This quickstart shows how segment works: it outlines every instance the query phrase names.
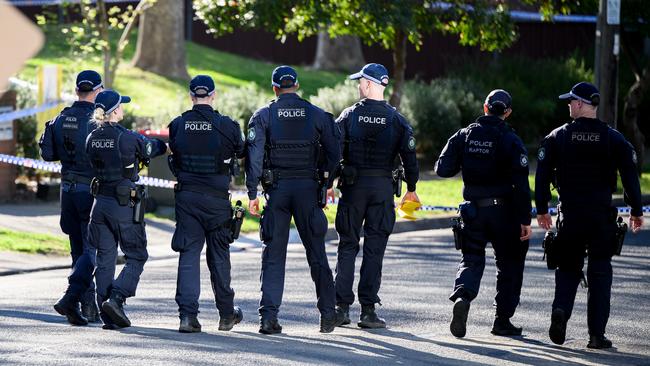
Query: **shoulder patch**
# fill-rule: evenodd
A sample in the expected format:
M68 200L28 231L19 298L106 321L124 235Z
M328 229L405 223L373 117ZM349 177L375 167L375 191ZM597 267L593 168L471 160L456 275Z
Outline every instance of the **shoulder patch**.
M527 167L528 165L528 158L525 154L521 154L519 161L520 161L520 165L523 167Z
M152 144L149 140L146 144L145 148L145 152L147 156L151 156L153 147L152 148Z
M539 161L543 161L545 159L546 155L545 149L546 148L543 147L539 148L537 156L538 160Z
M412 151L414 151L416 147L416 142L414 137L412 136L411 136L408 141L408 148Z
M255 128L253 127L251 128L249 128L248 135L248 141L254 141L256 136Z

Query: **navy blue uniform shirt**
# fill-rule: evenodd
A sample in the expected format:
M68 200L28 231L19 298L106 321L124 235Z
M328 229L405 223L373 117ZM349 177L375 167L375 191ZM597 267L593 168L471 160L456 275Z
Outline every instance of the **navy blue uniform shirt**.
M265 149L267 142L267 132L270 127L270 104L256 111L251 118L248 125L248 131L246 147L246 182L249 199L255 199L257 195L257 187L261 177L263 168ZM323 153L324 161L320 166L332 176L335 169L340 159L340 151L339 146L340 132L334 123L332 115L315 106L310 104L310 114L314 120L315 125L319 138L319 143ZM278 96L277 101L285 101L290 103L302 101L296 93L286 93ZM318 167L318 158L313 161L314 170Z
M528 164L527 151L522 141L505 123L501 118L495 116L487 115L480 117L466 128L461 129L451 136L443 150L434 168L437 174L442 177L453 177L462 170L464 183L463 194L464 199L469 201L486 198L512 198L516 207L517 216L521 225L530 225L531 219L531 196L528 178L529 169ZM477 156L485 151L487 155L494 154L493 160L489 158L474 158L470 161L463 161ZM468 139L469 133L478 133L477 139ZM490 135L493 139L480 137Z
M94 108L94 103L83 101L76 101L69 107L64 109L60 115L46 124L44 132L40 139L39 144L41 157L46 161L57 161L61 160L62 168L61 174L72 173L91 178L93 177L93 170L88 160L85 155L85 143L87 136L96 126L90 121ZM75 141L71 141L75 146L76 153L67 158L64 145L64 139L65 129L74 128L73 132L78 135ZM74 119L66 121L67 118Z
M218 148L220 152L219 156L225 161L230 162L230 159L237 158L242 158L244 154L244 143L240 125L229 117L221 115L209 105L205 104L196 104L191 110L176 118L169 125L169 145L173 154L182 153L177 144L177 136L182 133L185 126L185 121L205 121L205 117L215 117L219 143ZM205 174L185 172L181 168L178 172L177 179L181 184L195 184L204 185L215 189L224 191L229 189L230 179L230 175L218 174Z
M625 202L631 206L631 216L643 216L640 186L636 166L636 154L631 144L617 131L598 119L579 118L552 131L542 142L538 151L538 163L535 182L535 200L538 214L548 214L548 203L551 199L550 187L552 183L557 186L562 206L567 208L580 207L606 208L611 206L611 197L616 188L617 181L616 172L620 173L625 193Z

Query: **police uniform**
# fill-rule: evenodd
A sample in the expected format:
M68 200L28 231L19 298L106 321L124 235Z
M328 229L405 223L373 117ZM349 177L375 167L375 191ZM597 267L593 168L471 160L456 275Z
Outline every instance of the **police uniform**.
M90 243L97 251L97 263L95 273L98 303L102 304L100 313L105 329L111 329L130 326L130 322L124 313L122 307L126 298L134 296L139 279L148 256L144 221L137 223L134 214L135 205L144 199L135 183L139 180L138 173L142 165L147 165L150 159L166 152L166 144L161 140L148 138L129 130L114 122L106 122L88 135L86 146L86 150L98 184L94 189L96 194L88 230ZM127 103L131 100L109 89L98 94L95 103L95 107L101 107L108 115L122 103ZM117 242L126 258L126 264L116 279L114 278L117 254Z
M170 147L173 154L170 158L171 167L178 180L175 191L176 205L176 228L172 241L172 249L180 253L178 272L176 298L181 320L180 332L195 332L201 329L196 317L199 311L200 279L200 258L203 245L207 239L207 262L217 307L221 318L219 330L229 330L242 319L241 309L233 306L234 292L230 285L231 279L231 267L229 247L233 240L230 228L232 213L229 190L232 167L238 157L243 157L244 142L239 124L228 117L220 114L208 104L195 104L193 108L175 119L169 125ZM207 98L214 93L214 81L208 76L200 75L191 80L190 92L193 97Z
M95 289L92 279L95 257L95 251L88 245L87 228L93 201L89 186L94 174L85 152L85 142L88 135L95 127L89 122L95 105L91 102L79 100L67 107L54 119L47 123L39 144L42 158L47 161L61 161L61 211L60 224L62 231L69 236L72 261L72 270L68 280L68 287L64 295L54 306L57 312L67 316L71 324L84 325L89 321L99 321L97 306L95 302ZM78 74L75 89L80 93L89 93L102 88L101 76L96 72L89 69ZM83 316L79 316L78 304L81 299Z
M609 315L612 278L611 258L616 249L616 224L617 210L612 205L612 193L616 191L618 170L624 187L626 201L631 207L631 216L643 216L640 187L636 167L636 156L633 148L620 133L598 119L581 117L552 131L542 142L538 152L535 199L538 215L548 214L548 203L551 199L550 184L557 188L560 203L559 207L557 247L561 249L558 266L555 272L555 296L552 306L552 323L549 334L554 343L561 344L565 341L566 324L571 315L578 286L583 275L584 257L588 257L587 281L588 287L587 317L591 348L609 348L612 344L604 336ZM559 99L575 99L591 105L598 105L599 93L595 86L583 82L574 86L571 92L561 95Z
M496 316L492 332L496 335L520 335L522 330L512 325L509 320L514 314L520 300L525 258L529 245L528 240L520 241L522 226L529 226L531 221L530 190L528 180L528 163L527 152L521 140L500 116L506 113L511 105L511 97L506 91L498 89L491 92L484 103L489 108L489 113L476 119L474 123L458 131L448 140L434 169L440 177L452 177L462 170L464 203L460 207L460 214L464 223L462 234L462 255L450 300L455 302L450 330L455 337L465 336L467 315L472 300L477 296L485 265L485 251L487 242L491 242L495 255L497 271Z
M395 221L393 170L396 166L395 161L398 155L404 167L408 191L415 192L419 172L412 128L404 117L384 100L363 99L342 112L336 122L341 132L342 170L339 179L341 195L335 222L339 238L335 283L337 307L347 315L344 324L350 323L349 308L355 298L353 287L356 257L359 252L360 233L362 225L364 233L363 254L358 287L358 298L362 308L359 326L366 328L385 327L385 322L375 315L374 305L381 302L378 294L381 282L383 258L389 236L392 232ZM383 86L388 82L387 70L380 64L368 64L359 73L349 76L353 80L365 78Z
M258 182L263 179L263 170L267 171L264 180L269 180L264 189L267 199L260 225L260 235L263 242L261 281L262 296L259 311L261 322L260 333L280 333L281 327L276 320L283 296L285 265L290 222L293 217L305 249L318 300L317 306L321 314L321 331L331 331L336 324L332 324L336 318L334 284L325 249L324 238L327 228L327 220L322 209L317 203L319 184L317 170L320 148L324 157L324 170L331 174L340 158L339 143L339 133L330 114L302 99L296 93L283 93L268 105L256 111L249 121L247 141L246 181L249 199L256 199ZM287 65L274 69L271 83L279 90L297 85L297 73Z

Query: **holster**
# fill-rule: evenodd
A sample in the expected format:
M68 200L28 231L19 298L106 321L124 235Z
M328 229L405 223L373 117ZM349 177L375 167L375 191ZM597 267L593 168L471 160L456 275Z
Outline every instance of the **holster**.
M99 190L100 183L98 177L97 179L96 177L92 179L90 186L90 191L93 197L94 197L98 194Z
M462 217L456 217L451 219L452 225L451 225L454 237L455 247L456 250L462 250L464 243L464 239L463 235L464 225Z
M233 208L233 215L230 227L232 238L234 240L238 238L240 234L241 226L242 226L246 211L242 206L242 201L238 200Z
M625 237L628 230L628 225L624 222L622 217L617 217L616 222L617 226L616 233L616 244L617 244L615 253L613 254L621 256L621 253Z
M393 183L393 190L394 194L397 198L401 196L402 186L402 182L404 178L404 169L402 165L399 165L396 169L392 171Z
M557 237L556 233L552 231L547 231L542 242L542 246L544 250L544 254L543 261L545 258L548 270L554 270L559 267L558 258L558 245Z
M145 187L142 185L137 185L134 189L130 190L131 194L131 200L133 203L133 222L138 224L144 222L145 207L146 191Z
M339 188L345 186L350 186L355 184L357 179L358 175L357 169L355 167L351 166L342 165L340 175L338 186Z
M329 172L325 171L321 174L319 174L319 181L318 200L317 204L318 202L319 207L323 208L326 207L327 203L327 194L329 179Z
M127 186L119 186L115 187L115 196L120 206L125 206L129 205L130 202L132 197L131 188Z

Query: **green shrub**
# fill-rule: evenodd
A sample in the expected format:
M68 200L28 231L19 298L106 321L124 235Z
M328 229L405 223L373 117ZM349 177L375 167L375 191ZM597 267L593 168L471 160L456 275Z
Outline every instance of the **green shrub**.
M518 57L509 57L501 56L497 61L488 64L475 61L457 62L460 67L452 73L476 90L481 99L485 97L491 90L499 88L507 90L513 97L513 112L508 121L527 144L532 145L537 145L541 139L553 129L569 121L568 109L565 102L558 100L557 96L569 90L576 82L593 79L593 73L586 65L584 59L578 56L571 56L564 59L550 59L534 60Z
M339 116L344 109L352 105L359 100L357 82L350 80L345 80L344 82L332 87L325 87L318 90L316 94L309 99L311 103L334 115L335 120Z
M401 111L413 126L418 146L418 151L425 154L430 158L438 157L448 138L462 126L468 120L473 120L480 111L481 102L476 98L473 91L464 88L464 83L459 80L441 78L432 80L430 84L416 81L406 83L404 90L404 95L401 106Z
M251 83L243 87L237 88L233 88L221 95L217 95L215 105L221 114L229 116L234 120L240 123L242 130L246 130L250 118L256 110L268 103L272 99L271 95Z

